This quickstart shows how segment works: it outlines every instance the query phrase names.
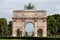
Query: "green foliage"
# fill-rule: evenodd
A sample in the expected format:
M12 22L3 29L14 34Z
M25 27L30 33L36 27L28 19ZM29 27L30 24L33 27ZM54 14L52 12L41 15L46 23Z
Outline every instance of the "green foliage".
M4 18L0 18L0 36L6 36L7 34L7 20Z
M18 29L17 32L17 37L21 37L22 35L22 31Z
M26 31L26 37L28 35Z
M48 16L47 21L48 22L47 25L48 27L47 26L48 36L51 36L51 35L56 35L56 33L58 34L58 32L55 31L58 31L58 28L60 28L60 15L59 14L55 14L55 15ZM57 28L56 28L57 27ZM56 30L57 29L57 30Z
M0 39L1 40L28 40L26 39Z
M12 21L9 21L8 28L8 36L11 36L12 34Z

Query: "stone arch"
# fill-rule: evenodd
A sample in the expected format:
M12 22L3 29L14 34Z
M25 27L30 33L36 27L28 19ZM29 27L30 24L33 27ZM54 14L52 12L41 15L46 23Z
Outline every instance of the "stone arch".
M16 34L17 31L16 30L20 28L21 30L22 28L22 38L24 36L25 32L25 25L28 23L32 23L34 26L34 36L37 37L38 36L37 32L39 28L40 29L41 28L43 32L42 32L44 37L48 36L47 35L47 20L46 11L44 10L36 10L35 7L35 5L33 9L29 10L26 9L26 4L24 7L24 10L17 10L13 11L13 13L12 20L13 18L12 27L12 36L16 37L17 35L16 36L17 32ZM44 21L43 22L43 20L44 20ZM39 27L38 28L38 26L39 26ZM43 26L43 27L42 28L42 26Z
M42 30L41 28L37 30L38 37L39 36L43 36L43 28Z
M32 32L32 34L31 36L34 36L34 23L32 22L26 22L25 25L25 31L26 33L26 28L28 24L31 24L33 29L33 32L32 30L32 28L30 32ZM30 26L30 28L31 28L31 27ZM29 32L28 31L28 33L29 33Z
M18 29L16 30L17 34L17 37L21 37L22 35L22 30Z
M24 26L26 26L26 24L31 23L34 25L34 22L28 21L28 22L25 22ZM34 27L35 27L35 26Z

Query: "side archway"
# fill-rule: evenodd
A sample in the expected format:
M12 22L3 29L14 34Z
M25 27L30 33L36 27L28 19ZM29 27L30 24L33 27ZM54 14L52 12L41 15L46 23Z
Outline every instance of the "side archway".
M17 29L17 37L21 37L22 35L22 31L19 29Z
M43 36L43 30L42 29L39 29L37 30L38 36Z

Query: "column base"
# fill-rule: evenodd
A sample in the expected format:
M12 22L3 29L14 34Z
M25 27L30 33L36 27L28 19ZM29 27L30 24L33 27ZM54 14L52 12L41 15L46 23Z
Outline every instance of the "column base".
M17 35L15 34L13 34L12 37L17 37Z
M43 37L47 37L46 33L45 35L44 33Z
M36 34L35 32L34 37L37 37L37 33Z
M22 35L23 38L25 36L23 32Z

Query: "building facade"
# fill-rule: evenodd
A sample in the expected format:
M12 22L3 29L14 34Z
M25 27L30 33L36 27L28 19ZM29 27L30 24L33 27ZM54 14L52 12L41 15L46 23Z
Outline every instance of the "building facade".
M17 37L17 31L19 28L22 32L22 36L25 36L25 27L27 23L32 23L34 26L34 36L37 37L42 35L44 37L48 36L47 35L47 20L46 11L44 10L36 10L36 8L34 4L32 7L30 3L29 6L24 5L24 10L17 10L13 11L13 15L12 20L13 18L12 25L12 35L13 37ZM40 32L40 33L39 34L39 32ZM41 35L41 33L42 33L42 34Z

